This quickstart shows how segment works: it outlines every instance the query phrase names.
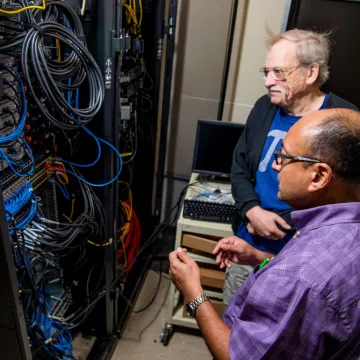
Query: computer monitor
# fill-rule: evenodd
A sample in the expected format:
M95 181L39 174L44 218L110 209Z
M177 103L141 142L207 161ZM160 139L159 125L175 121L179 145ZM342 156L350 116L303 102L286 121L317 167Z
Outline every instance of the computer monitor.
M230 177L233 152L238 141L244 129L244 125L240 124L224 122L215 120L207 120L199 119L197 129L192 170L193 172L227 178Z

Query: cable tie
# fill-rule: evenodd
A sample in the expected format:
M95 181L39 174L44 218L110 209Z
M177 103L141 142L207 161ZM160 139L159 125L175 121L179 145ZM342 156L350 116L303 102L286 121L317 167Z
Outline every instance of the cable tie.
M31 23L29 24L25 24L24 26L26 30L27 30L32 28L36 30L43 36L44 36L44 29L42 27L35 23Z
M86 43L86 39L85 35L81 35L77 36L77 37L82 44L84 45Z

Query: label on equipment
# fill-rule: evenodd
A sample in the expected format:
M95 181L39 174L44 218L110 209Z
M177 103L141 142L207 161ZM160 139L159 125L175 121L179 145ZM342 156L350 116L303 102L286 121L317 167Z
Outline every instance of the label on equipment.
M105 63L105 74L104 78L105 80L105 88L107 89L111 89L112 81L111 82L112 76L112 71L111 67L112 63L110 59L111 58L108 58Z

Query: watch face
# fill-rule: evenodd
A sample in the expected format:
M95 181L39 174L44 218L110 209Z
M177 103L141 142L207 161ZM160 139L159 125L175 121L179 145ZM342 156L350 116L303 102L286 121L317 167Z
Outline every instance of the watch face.
M188 316L193 317L193 311L190 305L188 304L187 303L185 308L188 315Z

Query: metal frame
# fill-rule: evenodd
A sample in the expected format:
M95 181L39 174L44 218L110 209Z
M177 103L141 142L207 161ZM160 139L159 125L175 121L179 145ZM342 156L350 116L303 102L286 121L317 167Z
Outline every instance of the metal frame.
M22 305L20 303L19 298L18 285L16 277L16 272L11 245L11 241L8 232L8 228L5 216L5 210L2 192L0 190L0 271L1 269L0 286L1 291L0 300L0 312L1 316L0 323L0 346L3 360L28 360L32 359ZM17 346L11 346L16 343Z
M290 13L290 11L293 1L291 0L286 0L284 11L283 19L282 24L280 30L280 32L285 32L288 28L288 21Z
M115 65L114 63L115 72L114 81L115 79L114 102L114 138L114 142L115 146L119 149L119 120L121 115L120 112L120 94L121 88L120 81L120 77L122 62L122 51L115 53ZM117 244L115 240L116 238L118 226L119 212L118 199L119 201L119 187L116 185L114 188L114 207L113 240L114 238L113 245L114 249L113 258L113 271L115 275L117 272L117 266L118 262L117 257ZM122 9L123 9L121 0L116 0L115 21L115 32L114 34L116 38L120 38L122 29L122 16L123 14ZM114 330L116 329L117 323L116 319L118 318L118 300L116 297L114 305L114 315L113 319L114 325ZM118 173L119 165L115 158L115 173Z
M155 166L156 171L155 198L155 209L154 213L156 221L159 222L161 214L164 180L166 156L167 142L169 119L171 96L173 61L175 49L175 39L177 19L177 12L178 0L170 0L168 17L169 21L167 27L163 29L162 38L164 35L164 30L167 35L167 39L165 59L165 70L162 107L161 120L158 130L159 143L158 144L158 153L157 166ZM161 61L158 65L161 66Z
M113 144L118 148L118 129L117 122L114 123L115 94L114 71L115 55L112 48L115 19L115 0L97 0L97 40L97 60L101 70L103 71L105 83L105 98L101 113L98 117L102 122L103 125L101 137L107 141ZM116 181L111 186L101 189L101 196L108 220L106 225L108 237L107 241L114 240L116 228L115 205L116 201L115 196ZM103 152L102 173L106 175L104 181L111 179L116 175L116 157L112 149L108 147L103 147ZM112 293L107 293L105 301L106 312L105 313L105 327L107 335L112 335L114 328L114 317L116 302L112 300ZM105 274L105 285L109 286L115 276L114 269L114 262L116 251L112 248L113 251L107 251L105 259L106 263ZM110 81L105 75L111 76ZM115 247L116 242L112 241Z
M231 59L233 44L235 29L236 25L238 5L239 1L237 0L233 0L232 5L231 16L229 26L227 41L227 45L225 57L223 75L219 103L217 120L222 120L223 113L224 109L225 101L227 86L229 74Z

